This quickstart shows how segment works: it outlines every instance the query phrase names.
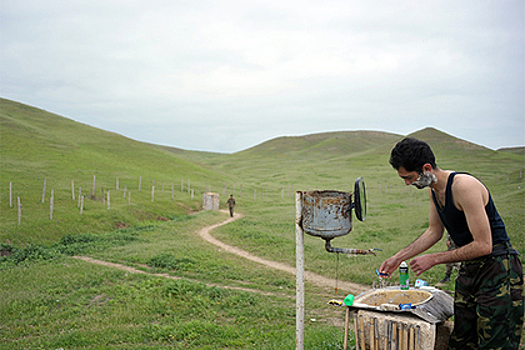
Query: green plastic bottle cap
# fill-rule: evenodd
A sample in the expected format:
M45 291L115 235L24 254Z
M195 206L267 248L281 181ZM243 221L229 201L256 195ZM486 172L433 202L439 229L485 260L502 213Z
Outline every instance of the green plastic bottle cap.
M352 306L354 301L354 295L350 294L346 296L344 300L344 304L347 306Z

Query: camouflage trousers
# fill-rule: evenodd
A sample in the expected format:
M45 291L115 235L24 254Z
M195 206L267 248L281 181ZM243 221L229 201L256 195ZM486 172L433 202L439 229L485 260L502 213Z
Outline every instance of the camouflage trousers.
M524 290L522 265L518 255L514 254L485 257L462 263L456 283L454 308L455 314L454 329L449 342L449 349L454 350L481 349L518 349L520 343L521 333L524 317Z

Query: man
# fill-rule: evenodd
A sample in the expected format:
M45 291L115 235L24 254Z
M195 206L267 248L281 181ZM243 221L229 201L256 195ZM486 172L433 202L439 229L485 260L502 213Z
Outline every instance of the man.
M227 202L227 203L229 207L230 216L233 217L234 215L234 210L235 204L236 206L235 199L234 200L233 195L230 195L230 197Z
M504 224L496 209L488 189L478 180L468 174L442 170L436 165L434 154L427 143L413 138L406 138L398 143L391 152L390 163L407 185L413 185L420 189L429 187L430 207L429 227L419 238L382 263L379 271L391 275L403 261L416 257L410 261L410 266L418 276L435 265L456 262L462 262L455 288L455 326L449 344L449 349L518 349L520 340L524 309L523 294L523 274L518 252L512 249ZM431 247L441 239L446 227L458 249L417 256Z

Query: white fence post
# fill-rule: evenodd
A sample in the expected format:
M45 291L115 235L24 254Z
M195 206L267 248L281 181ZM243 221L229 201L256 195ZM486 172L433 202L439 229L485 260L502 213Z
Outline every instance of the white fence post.
M50 203L50 220L53 220L54 201L54 191L52 188L51 192Z
M18 216L18 226L22 225L21 224L21 210L22 206L21 204L20 197L17 197Z
M46 183L47 179L45 177L43 187L42 202L43 204L45 200L45 199Z

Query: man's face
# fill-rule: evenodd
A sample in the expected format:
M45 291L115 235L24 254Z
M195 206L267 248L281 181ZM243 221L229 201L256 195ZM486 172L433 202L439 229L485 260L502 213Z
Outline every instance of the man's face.
M418 179L411 184L415 186L419 189L422 189L427 187L434 183L435 182L437 182L437 179L435 175L430 172L425 172L421 173Z
M421 189L425 188L437 182L437 179L435 175L428 171L423 171L419 172L413 171L409 172L405 170L402 166L398 171L399 176L404 180L406 185L414 185L416 188Z

